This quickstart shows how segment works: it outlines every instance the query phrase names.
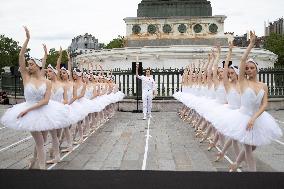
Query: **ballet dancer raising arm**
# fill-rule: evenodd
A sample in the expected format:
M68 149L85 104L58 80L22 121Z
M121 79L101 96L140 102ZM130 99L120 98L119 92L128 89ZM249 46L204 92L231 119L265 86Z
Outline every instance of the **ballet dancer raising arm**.
M27 81L29 77L29 74L27 69L26 66L25 54L27 49L27 46L29 42L30 38L30 33L27 27L24 27L26 34L26 39L20 51L19 58L19 70L21 74L22 80L23 78L23 81L24 85Z
M209 57L209 64L207 72L207 81L208 89L210 89L213 83L212 79L212 75L213 69L212 70L213 66L213 63L215 59L215 55L213 50L212 53L208 55Z
M24 27L26 34L26 39L20 52L19 57L19 63L20 71L23 79L24 87L32 78L32 77L36 78L38 80L43 80L43 75L41 75L41 72L40 67L36 64L35 60L32 59L28 61L28 67L29 71L27 71L27 69L25 65L25 54L30 37L30 33L27 27ZM39 108L42 106L47 105L49 101L51 93L51 83L44 80L43 82L46 82L47 86L46 92L43 99L41 100L37 103L26 110L22 112L18 115L18 118L22 117L31 111Z
M58 81L62 82L63 81L60 75L61 70L60 67L61 62L62 58L62 47L60 47L59 52L59 56L57 60L56 69L59 74L57 74L57 77ZM64 91L63 96L63 102L64 104L68 104L68 85L67 85L63 83L62 83Z
M60 73L60 66L62 58L62 47L60 47L59 52L59 56L57 60L56 69L58 72L59 73ZM58 79L61 80L60 75L60 74L57 74Z
M66 53L67 51L68 63L68 67L69 79L72 83L74 80L72 76L72 71L71 56L70 54L67 49Z
M218 69L221 69L217 67L219 66L218 65L220 58L221 48L218 44L217 49L217 54L215 60L213 64L213 81L215 90L218 86L219 86L220 82L218 78Z
M250 43L246 51L241 60L240 65L240 74L239 78L240 82L240 86L243 92L246 88L248 88L249 87L253 89L255 93L257 90L257 94L263 89L265 93L261 103L261 105L258 111L253 115L248 123L247 128L247 130L252 130L256 119L264 112L268 104L268 88L266 84L261 82L257 82L257 74L258 70L257 69L257 65L253 60L249 60L247 61L248 56L254 46L256 41L256 37L255 32L250 31ZM247 75L248 77L245 76Z
M45 67L47 58L48 52L47 48L45 44L43 44L44 54L44 56L42 60L42 68L46 68ZM43 75L44 77L45 75L45 70L43 69L41 71Z

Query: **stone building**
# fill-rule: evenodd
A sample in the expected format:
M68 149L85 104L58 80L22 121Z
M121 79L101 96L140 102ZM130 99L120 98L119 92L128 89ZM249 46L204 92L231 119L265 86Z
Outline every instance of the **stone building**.
M143 0L138 6L137 17L130 17L123 19L126 23L126 46L131 47L157 46L180 45L215 45L217 42L223 45L227 44L227 38L224 34L224 22L227 16L221 15L212 16L212 9L210 1L204 0L166 0L168 1L160 0Z
M234 41L233 33L224 33L224 22L227 16L212 16L212 9L210 1L204 0L142 0L138 6L137 17L129 17L124 19L126 26L126 44L125 48L109 49L105 49L80 55L76 59L78 63L89 62L95 64L99 63L106 69L113 69L115 68L128 69L132 67L132 62L136 62L137 58L143 63L143 67L160 68L183 68L188 65L201 59L207 59L212 47L219 43L222 47L222 55L221 59L225 60L228 50L228 41ZM273 67L277 56L272 52L259 48L254 48L249 56L255 59L259 64L259 68ZM232 61L236 64L238 64L246 48L241 46L247 46L241 42L246 40L241 36L238 41L242 44L234 49ZM87 67L87 64L82 65Z
M273 22L270 22L267 27L265 23L265 36L269 36L272 33L281 34L279 35L284 35L284 23L283 25L284 20L283 18L279 18L279 19Z
M100 48L100 44L98 43L98 39L97 39L93 36L90 34L87 33L83 35L80 35L72 39L72 42L70 46L69 45L69 50L71 53L72 54L79 54L91 52L94 50L99 50Z

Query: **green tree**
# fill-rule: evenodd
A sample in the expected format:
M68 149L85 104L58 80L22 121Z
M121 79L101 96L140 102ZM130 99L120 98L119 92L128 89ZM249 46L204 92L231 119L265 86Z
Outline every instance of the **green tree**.
M6 35L0 35L0 68L1 72L3 71L3 67L7 66L9 67L13 66L18 65L19 51L20 53L21 46L19 46L19 42L16 41L11 38L7 37L4 36ZM30 55L29 54L30 49L27 49L26 56L28 59Z
M118 36L118 37L109 42L105 47L106 49L119 48L123 48L125 45L125 38L122 36Z
M51 48L49 51L49 53L47 57L47 61L46 65L47 63L46 67L49 63L50 64L55 67L57 62L57 60L59 56L59 51L55 51L57 50L55 48ZM67 66L68 60L68 59L66 50L63 50L62 53L62 57L61 64L66 64Z
M281 35L273 33L271 35L267 37L264 43L264 48L278 55L278 59L277 64L279 64L284 65L284 35Z

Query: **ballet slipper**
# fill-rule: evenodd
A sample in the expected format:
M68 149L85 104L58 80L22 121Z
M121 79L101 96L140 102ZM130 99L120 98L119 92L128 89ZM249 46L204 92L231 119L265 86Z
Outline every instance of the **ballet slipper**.
M84 143L83 142L83 138L79 140L74 142L73 144L76 145Z
M217 157L215 161L215 162L219 162L220 161L224 158L224 154L220 152L217 154Z
M214 143L210 143L208 149L206 150L211 151L215 146L215 144Z
M90 132L89 132L85 134L84 133L83 138L86 138L90 136Z
M64 153L65 152L72 152L73 150L73 146L70 146L60 151Z
M230 167L229 172L236 172L238 168L237 164L235 163L231 164Z
M54 159L46 161L47 164L54 164L60 162L60 154L56 155Z
M203 138L198 142L203 143L206 139L206 138Z

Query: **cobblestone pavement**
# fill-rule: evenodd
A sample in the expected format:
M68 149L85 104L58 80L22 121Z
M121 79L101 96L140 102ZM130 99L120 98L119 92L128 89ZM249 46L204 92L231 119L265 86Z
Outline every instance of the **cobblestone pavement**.
M200 144L199 139L195 138L193 130L189 125L180 120L175 112L153 113L153 117L149 126L148 152L145 154L148 125L148 121L142 120L142 114L137 114L117 112L115 116L107 123L97 131L75 150L52 169L83 170L141 170L144 161L146 170L197 171L228 171L229 163L226 159L217 163L213 161L218 150L215 149L208 153L207 149L208 143ZM0 168L19 169L23 169L27 168L29 158L31 158L33 147L33 141L28 132L21 132L8 129L0 125ZM274 142L268 146L258 148L254 154L257 160L257 171L272 172L284 171L284 137L278 141ZM281 127L284 131L284 111L269 111L278 121ZM234 158L232 152L228 152L228 156L232 161ZM1 106L0 110L1 115L6 107ZM243 164L243 171L247 167Z

